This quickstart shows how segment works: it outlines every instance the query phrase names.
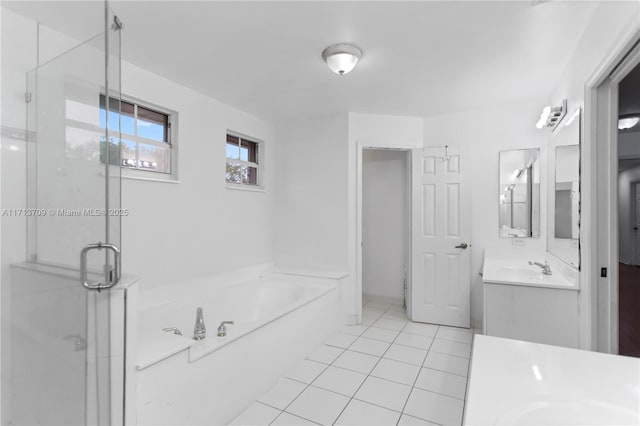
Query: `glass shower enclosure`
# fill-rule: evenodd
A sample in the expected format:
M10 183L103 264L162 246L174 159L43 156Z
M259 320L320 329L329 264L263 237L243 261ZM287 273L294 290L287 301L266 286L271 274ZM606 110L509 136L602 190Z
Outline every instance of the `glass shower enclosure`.
M125 423L125 308L128 278L122 275L120 244L121 235L120 132L120 57L122 25L107 3L96 2L95 36L70 46L61 53L26 74L26 130L25 134L26 206L12 213L23 218L26 251L23 261L8 264L9 275L2 282L3 358L2 423L29 425L116 425Z

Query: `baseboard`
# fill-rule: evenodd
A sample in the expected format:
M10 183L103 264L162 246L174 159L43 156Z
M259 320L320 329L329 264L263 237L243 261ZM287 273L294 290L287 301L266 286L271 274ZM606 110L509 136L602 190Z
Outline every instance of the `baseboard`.
M364 304L371 302L374 303L379 303L392 304L398 306L403 306L404 302L404 299L390 296L376 295L367 293L363 293L362 298Z

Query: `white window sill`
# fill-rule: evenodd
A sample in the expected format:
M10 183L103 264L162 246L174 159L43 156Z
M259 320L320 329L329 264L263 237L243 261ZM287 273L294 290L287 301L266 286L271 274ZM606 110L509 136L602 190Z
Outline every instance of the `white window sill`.
M139 176L134 176L122 174L121 179L134 180L146 181L155 182L159 182L164 183L177 184L182 183L178 180L174 179L170 177L166 178L158 178Z
M226 187L227 189L243 191L256 192L266 192L265 188L261 186L253 186L238 184L227 184Z
M121 173L120 178L126 180L135 180L155 182L175 184L181 183L180 181L169 176L165 178L150 177L135 175L130 175L125 173ZM103 172L100 172L99 175L105 178L106 174Z

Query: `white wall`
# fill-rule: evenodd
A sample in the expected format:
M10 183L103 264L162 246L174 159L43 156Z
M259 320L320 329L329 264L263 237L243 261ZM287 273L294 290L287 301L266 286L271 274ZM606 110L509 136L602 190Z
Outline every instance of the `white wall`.
M625 263L633 264L635 251L633 246L636 237L634 233L640 238L640 233L632 229L635 225L633 222L635 218L635 212L632 211L634 205L632 198L636 197L636 193L633 190L632 184L640 181L640 167L636 167L619 173L618 178L618 198L619 202L618 207L619 247L619 260Z
M585 86L589 80L599 74L608 61L618 54L619 43L633 31L640 27L640 3L636 1L620 2L601 1L595 10L573 54L568 60L564 71L558 79L558 83L550 98L553 104L559 104L564 98L568 99L568 110L572 111L585 104ZM596 184L595 178L596 172L591 166L592 159L596 156L595 145L591 145L588 136L581 147L581 198L582 202L581 217L581 252L580 297L580 346L584 349L595 349L595 325L597 320L592 304L592 289L595 289L598 281L597 265L593 264L595 258L588 245L597 238L594 221L595 217L591 207L596 205L592 191ZM582 134L589 130L583 125ZM591 112L585 109L585 115Z
M347 189L345 184L347 173L346 145L347 129L347 115L336 115L316 119L303 120L277 127L278 143L275 151L279 164L287 166L277 168L275 182L276 189L275 258L276 265L339 272L345 272L347 268Z
M275 167L276 149L274 128L267 123L192 90L123 61L122 93L178 112L179 184L139 180L122 179L122 207L130 210L130 215L122 220L123 271L144 277L142 289L165 284L176 284L189 279L274 260ZM264 141L265 183L266 191L258 192L227 189L225 182L225 145L227 129L255 137Z
M478 275L482 270L484 250L489 247L502 248L520 248L513 245L514 238L499 238L499 151L527 148L540 148L540 158L545 160L549 133L535 128L535 122L546 102L542 97L538 102L510 105L495 108L471 111L428 117L424 118L424 134L425 146L434 145L461 146L462 155L472 159L471 169L471 209L468 213L471 217L472 230L471 245L471 312L472 326L480 328L482 324L482 278ZM524 239L527 249L546 250L546 189L547 183L546 162L541 160L540 175L540 230L542 235L538 238Z
M362 200L363 254L362 267L363 279L362 288L363 294L386 297L399 301L404 298L404 286L405 270L409 265L408 261L410 254L407 249L408 230L410 226L410 201L406 187L410 184L407 171L409 164L407 151L365 149L363 153L362 184Z

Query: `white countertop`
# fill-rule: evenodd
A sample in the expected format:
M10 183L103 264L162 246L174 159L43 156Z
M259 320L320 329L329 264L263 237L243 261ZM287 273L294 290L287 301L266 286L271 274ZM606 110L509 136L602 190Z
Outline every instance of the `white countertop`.
M464 424L472 425L640 425L640 359L480 335L475 335Z
M484 256L483 275L483 282L490 283L516 285L574 290L578 290L578 271L546 252L536 251L493 249L487 249ZM551 268L552 275L544 275L541 267L534 265L529 265L529 261L543 263L548 262Z

